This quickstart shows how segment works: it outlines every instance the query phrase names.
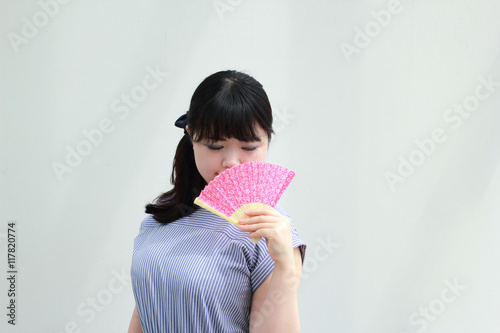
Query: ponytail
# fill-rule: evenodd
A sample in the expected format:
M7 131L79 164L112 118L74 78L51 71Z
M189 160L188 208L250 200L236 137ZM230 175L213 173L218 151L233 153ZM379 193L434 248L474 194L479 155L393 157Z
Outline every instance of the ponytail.
M194 206L194 200L205 186L206 182L198 171L195 162L193 148L188 135L184 135L180 141L177 147L174 159L171 177L171 183L175 186L171 190L160 195L151 203L146 205L145 212L153 215L154 219L162 224L168 224L184 216L188 216L198 208Z

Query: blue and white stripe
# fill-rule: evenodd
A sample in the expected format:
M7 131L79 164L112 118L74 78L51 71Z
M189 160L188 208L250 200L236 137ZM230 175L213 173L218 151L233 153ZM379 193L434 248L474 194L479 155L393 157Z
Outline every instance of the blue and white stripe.
M265 239L255 244L241 231L223 219L199 207L193 214L166 225L161 225L149 215L142 221L139 233L135 240L131 271L133 291L139 315L144 332L248 332L251 303L253 293L273 270L274 264L268 253ZM291 219L293 247L299 246L304 257L305 245L298 237ZM275 208L282 214L287 216L279 206Z

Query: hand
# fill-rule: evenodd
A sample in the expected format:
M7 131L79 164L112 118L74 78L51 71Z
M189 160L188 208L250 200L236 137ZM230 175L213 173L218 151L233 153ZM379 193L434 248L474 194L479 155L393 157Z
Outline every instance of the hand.
M249 232L248 238L265 237L269 253L275 264L294 265L293 257L292 238L291 228L289 220L274 209L268 208L259 208L244 212L250 217L238 220L240 230Z

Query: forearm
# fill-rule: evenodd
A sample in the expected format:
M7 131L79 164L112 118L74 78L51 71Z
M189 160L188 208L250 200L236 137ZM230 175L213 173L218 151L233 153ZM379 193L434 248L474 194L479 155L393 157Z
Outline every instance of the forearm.
M284 332L289 333L300 332L300 323L299 319L297 299L298 281L297 277L298 273L292 259L288 264L275 264L274 268L265 299L260 306L260 310L253 314L255 317L250 328L251 332L271 332L275 333Z

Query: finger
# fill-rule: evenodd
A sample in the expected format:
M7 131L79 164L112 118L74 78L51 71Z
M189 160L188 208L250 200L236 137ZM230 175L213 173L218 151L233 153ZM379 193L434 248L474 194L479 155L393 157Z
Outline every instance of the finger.
M274 209L272 208L255 208L257 209L252 209L244 212L246 215L251 216L264 215L277 216L281 216L281 214Z
M277 223L282 220L281 219L281 218L277 216L261 215L257 215L259 216L255 216L247 218L240 219L237 221L241 224L253 224L257 223L270 222Z
M260 223L245 225L240 224L238 227L241 231L245 231L253 234L258 233L256 237L275 237L278 235L282 235L291 236L291 231L289 225L285 225L280 223L274 223Z
M260 229L270 229L276 226L276 224L272 223L257 223L259 224L254 224L246 225L240 224L238 227L240 230L249 232L253 232Z
M281 238L280 233L274 228L260 228L252 232L250 232L246 235L250 238L257 238L261 237L265 238L269 240L277 240Z

